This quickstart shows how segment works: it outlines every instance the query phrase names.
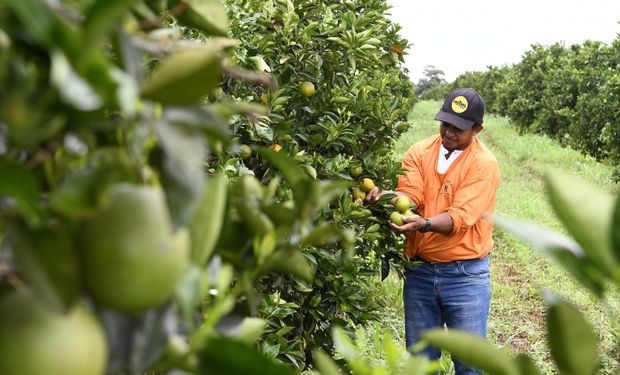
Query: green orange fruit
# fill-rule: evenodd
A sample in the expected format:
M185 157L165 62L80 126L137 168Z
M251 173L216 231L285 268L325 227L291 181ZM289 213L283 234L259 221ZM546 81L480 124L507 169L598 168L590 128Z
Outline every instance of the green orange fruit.
M366 197L366 193L362 191L359 187L356 186L352 188L352 194L353 198L355 201L360 200L364 200Z
M360 181L360 188L362 191L367 193L368 192L375 188L375 184L373 180L369 178L365 178Z
M362 175L363 171L363 167L361 165L357 164L355 165L354 165L349 168L349 173L351 177L356 178Z
M252 154L252 150L251 147L245 144L243 144L239 146L240 150L240 154L239 154L242 159L246 159L250 158Z
M97 215L83 223L78 234L78 249L82 263L85 286L92 297L99 303L110 308L126 312L138 312L161 305L168 301L181 278L188 263L189 255L189 233L184 228L173 233L164 195L161 189L137 185L121 184L112 187L109 193L109 206Z
M392 212L389 218L389 221L399 226L404 224L404 222L402 218L402 214L400 212L396 211L395 211L393 212Z
M54 311L41 303L35 296L27 292L10 292L0 300L0 375L45 375L58 374L101 375L105 373L108 354L105 334L97 318L82 303L77 303L65 312Z
M310 97L314 95L316 90L315 89L314 83L307 81L300 83L300 90L302 94L306 97Z
M399 195L396 199L394 205L395 209L399 211L399 212L403 212L407 210L411 207L411 202L408 197L401 195Z

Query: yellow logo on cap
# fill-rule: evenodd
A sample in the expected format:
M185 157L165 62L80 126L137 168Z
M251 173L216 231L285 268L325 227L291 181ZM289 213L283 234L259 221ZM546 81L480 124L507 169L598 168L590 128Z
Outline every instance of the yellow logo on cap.
M457 96L452 102L451 106L452 110L456 113L462 113L467 110L468 104L468 103L467 99L463 96Z

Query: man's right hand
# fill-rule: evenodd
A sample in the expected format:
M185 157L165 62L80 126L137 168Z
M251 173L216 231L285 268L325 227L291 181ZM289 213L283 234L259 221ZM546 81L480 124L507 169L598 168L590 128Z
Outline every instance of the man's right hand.
M365 204L371 204L375 203L384 195L388 193L390 193L390 191L380 191L378 187L375 187L369 191L366 195L366 197L364 201Z

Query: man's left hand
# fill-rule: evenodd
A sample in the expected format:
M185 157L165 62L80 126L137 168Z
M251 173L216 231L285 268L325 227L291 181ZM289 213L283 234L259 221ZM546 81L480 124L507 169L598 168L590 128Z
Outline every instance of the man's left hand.
M426 223L425 219L415 213L414 215L408 216L402 216L404 224L399 226L389 221L390 228L397 233L404 234L410 232L414 232L424 227Z

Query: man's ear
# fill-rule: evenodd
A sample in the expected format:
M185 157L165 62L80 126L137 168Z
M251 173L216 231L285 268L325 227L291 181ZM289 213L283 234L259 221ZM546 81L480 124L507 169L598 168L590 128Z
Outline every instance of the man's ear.
M481 131L483 130L483 125L482 123L480 124L474 125L474 128L473 126L472 130L474 134L475 135L476 135Z

